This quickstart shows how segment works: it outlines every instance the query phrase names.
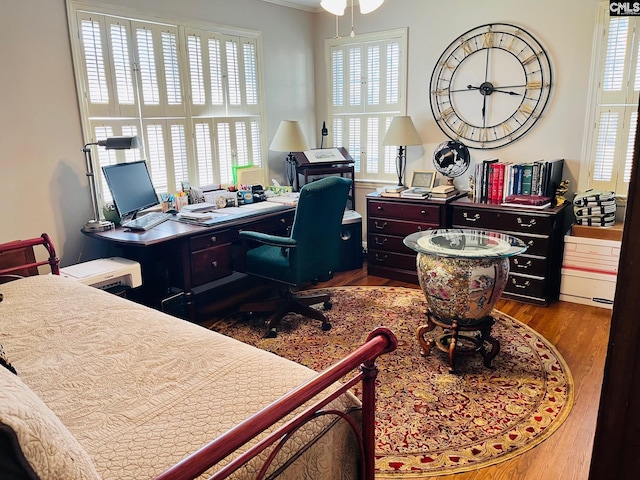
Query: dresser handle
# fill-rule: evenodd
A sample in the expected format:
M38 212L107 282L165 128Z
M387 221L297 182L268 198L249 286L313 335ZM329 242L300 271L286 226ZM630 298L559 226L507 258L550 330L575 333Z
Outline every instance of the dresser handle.
M523 218L518 217L517 220L517 221L520 226L529 228L535 226L536 224L536 219L534 218L529 221L529 223L523 223L525 222L521 219Z
M389 257L386 254L381 258L379 254L377 252L375 255L375 260L378 262L383 262Z
M384 210L383 209L383 207L381 206L377 206L377 210L380 211Z
M281 217L280 222L284 224L286 221L283 217L282 219Z
M214 268L217 268L218 266L218 261L213 260L215 261L211 262L211 266Z
M215 236L211 236L210 238L210 242L213 244L215 244L217 241L217 237Z
M467 212L463 212L463 215L464 219L470 222L475 222L480 219L480 215L479 213L475 213L475 214L472 218L468 216Z
M378 237L375 237L375 244L380 246L384 245L387 241L387 238L382 238L382 242Z
M530 260L523 264L519 263L518 259L516 257L514 260L514 264L520 268L521 269L527 269L532 265L532 261Z
M388 222L385 221L382 225L379 225L377 220L376 222L375 220L374 224L375 228L381 230L382 230L387 226Z
M424 210L423 209L420 213L423 215L425 215L427 212Z
M513 279L512 277L512 283L516 288L525 289L529 287L530 286L530 282L527 280L525 281L523 285L519 285L514 277Z

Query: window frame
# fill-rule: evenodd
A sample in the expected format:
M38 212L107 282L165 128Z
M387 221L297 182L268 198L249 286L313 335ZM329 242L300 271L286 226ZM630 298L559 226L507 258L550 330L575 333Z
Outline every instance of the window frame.
M325 39L325 62L327 75L326 80L328 88L327 105L329 133L327 139L329 144L338 147L345 147L355 161L355 181L370 181L374 182L397 181L395 162L397 154L397 147L382 146L381 142L393 117L407 114L407 92L408 28L395 29L347 37ZM342 49L346 52L349 46L380 44L389 44L397 41L399 45L397 72L397 102L388 108L383 106L373 107L367 103L368 83L364 62L360 67L360 104L356 106L349 106L349 84L350 78L346 72L350 64L346 54L342 59L343 71L343 81L341 90L344 101L344 107L334 107L334 71L333 54L334 48ZM356 128L359 132L357 139L347 133ZM366 62L367 52L364 47L359 57ZM336 138L347 139L344 145L336 145ZM387 83L387 76L381 78L379 84ZM375 158L371 158L368 153L375 149ZM382 92L386 91L386 87L382 86ZM337 130L342 133L336 135Z
M179 191L182 180L188 179L192 185L229 184L232 180L231 172L219 172L220 160L215 153L219 147L211 130L210 142L212 177L207 178L212 182L203 182L200 177L195 134L195 123L244 122L250 131L243 137L246 142L238 152L245 152L244 158L249 158L254 165L262 168L268 179L266 124L262 43L262 32L199 21L160 17L146 12L84 0L66 0L73 64L84 143L93 143L103 138L97 138L96 126L112 126L110 135L129 135L131 130L122 130L123 125L135 125L135 132L142 140L142 147L136 151L135 158L147 160L158 193ZM215 36L223 40L223 49L227 40L236 42L238 54L238 66L241 101L239 105L227 105L222 109L197 110L192 103L187 37L193 32L206 36ZM165 99L158 105L144 105L139 71L132 72L136 101L121 108L116 98L118 85L114 80L115 63L111 54L110 26L121 20L126 27L129 63L134 71L139 68L133 61L137 56L137 27L149 27L153 32L156 71L163 73L157 75L158 90ZM102 53L109 92L109 104L97 105L90 101L86 74L81 26L83 17L92 15L100 20L101 48L109 50ZM103 164L129 161L133 157L130 151L107 151L102 147L92 146L100 205L110 201L110 193L103 180L101 168ZM177 68L170 71L164 69L163 31L174 33L177 46ZM171 104L167 101L165 81L172 72L180 78L181 104ZM161 125L162 138L150 146L152 139L148 134L148 127L154 124ZM158 170L157 159L151 157L154 151L164 152L163 166ZM184 131L184 136L175 146L172 127L180 125L175 131ZM243 70L247 65L251 66L249 86ZM253 56L249 62L243 61L245 48ZM163 178L162 185L156 185L155 178ZM173 159L174 153L187 158ZM235 151L226 153L235 158ZM225 83L225 95L229 94ZM185 168L189 175L184 178ZM230 143L235 145L237 137ZM248 93L245 86L252 90Z

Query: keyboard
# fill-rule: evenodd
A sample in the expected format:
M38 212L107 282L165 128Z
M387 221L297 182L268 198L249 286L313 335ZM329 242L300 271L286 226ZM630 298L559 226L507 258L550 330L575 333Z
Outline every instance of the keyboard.
M141 230L145 231L151 229L156 226L174 217L174 215L170 213L154 212L150 212L146 214L136 218L132 220L124 221L120 224L125 228L128 228L134 230Z

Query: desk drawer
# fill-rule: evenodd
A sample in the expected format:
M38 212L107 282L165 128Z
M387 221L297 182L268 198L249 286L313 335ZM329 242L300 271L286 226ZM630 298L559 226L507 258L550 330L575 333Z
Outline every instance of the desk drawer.
M231 244L227 244L220 246L197 251L191 254L191 264L192 286L197 286L232 274L232 249Z
M486 209L467 207L455 207L453 213L452 224L468 228L489 229L513 232L532 233L546 233L552 231L554 226L555 217L533 212L508 212Z
M377 201L373 200L368 202L368 217L388 217L406 220L412 220L437 226L439 225L439 221L440 207L436 205L426 205L396 201Z
M195 237L190 238L190 251L192 252L231 243L234 238L234 232L229 229L213 233L194 236Z
M416 232L429 230L433 228L437 228L437 224L411 222L398 220L393 220L378 218L373 218L369 217L368 222L368 232L372 234L380 234L395 235L403 237Z

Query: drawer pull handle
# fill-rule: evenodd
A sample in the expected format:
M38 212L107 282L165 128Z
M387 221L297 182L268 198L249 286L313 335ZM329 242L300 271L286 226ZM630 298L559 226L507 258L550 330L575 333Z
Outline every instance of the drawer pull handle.
M211 266L214 268L217 268L218 266L218 261L213 260L215 261L211 262Z
M381 206L377 206L377 210L380 211L384 210L383 209L383 207Z
M382 246L383 245L387 242L387 238L383 238L381 239L377 237L375 237L375 241L376 245Z
M517 220L517 221L520 226L529 228L535 226L536 224L536 220L535 218L530 220L529 223L523 223L525 222L521 219L523 218L518 217Z
M467 213L468 212L463 212L463 215L464 219L470 222L475 222L480 219L480 214L478 213L474 213L476 214L472 217L469 217Z
M386 222L386 221L381 224L378 223L378 221L375 221L374 224L376 229L382 230L387 226L388 222Z
M377 252L375 255L375 260L378 262L384 262L386 260L388 256L386 254L382 256L380 256Z
M211 236L210 238L210 242L213 244L217 242L217 237L215 236Z
M281 217L280 222L284 224L286 221L283 217L282 219Z
M530 286L530 282L527 280L521 285L518 284L515 278L512 278L512 283L516 288L525 289L529 287Z
M514 264L518 267L522 269L527 269L532 265L532 261L530 260L529 260L525 263L520 263L517 258L515 259L514 260Z
M423 215L425 215L427 212L424 210L423 209L420 213Z

